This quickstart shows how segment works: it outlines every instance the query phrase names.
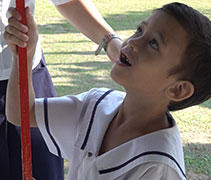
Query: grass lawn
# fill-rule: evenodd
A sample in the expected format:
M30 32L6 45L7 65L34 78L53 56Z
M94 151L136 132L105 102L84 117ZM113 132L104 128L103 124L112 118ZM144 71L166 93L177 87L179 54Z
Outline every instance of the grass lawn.
M76 94L88 90L93 87L106 87L123 90L122 88L113 82L109 76L109 72L113 64L108 59L104 53L96 57L93 55L97 46L72 27L56 10L47 0L37 0L36 15L36 19L39 31L43 49L46 58L47 64L57 91L57 95L72 94ZM184 147L186 169L188 175L188 179L195 180L206 180L211 179L211 99L201 105L193 107L177 112L172 113L176 120L180 129ZM166 0L131 0L112 0L93 0L93 1L109 24L112 26L122 39L126 38L134 32L138 24L148 16L152 10L172 1ZM211 19L211 0L201 0L200 2L195 0L186 0L180 1L197 9L206 15Z

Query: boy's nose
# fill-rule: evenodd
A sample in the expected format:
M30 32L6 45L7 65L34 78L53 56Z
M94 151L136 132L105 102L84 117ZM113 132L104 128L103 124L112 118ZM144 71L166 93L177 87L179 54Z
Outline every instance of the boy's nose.
M134 51L138 51L138 49L141 45L142 41L142 38L140 37L132 37L128 39L127 42L128 46L132 47L130 48L133 49Z

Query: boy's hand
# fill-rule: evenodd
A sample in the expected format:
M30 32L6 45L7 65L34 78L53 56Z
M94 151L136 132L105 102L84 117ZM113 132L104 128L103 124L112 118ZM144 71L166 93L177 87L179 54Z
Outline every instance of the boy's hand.
M36 44L38 39L38 35L36 25L28 7L27 7L25 13L26 11L26 17L27 25L24 25L19 22L21 19L21 17L17 10L14 8L9 8L9 10L8 10L11 15L11 16L8 20L8 26L6 26L4 34L4 37L10 49L13 53L15 55L17 55L17 50L16 45L23 48L26 47L27 47L27 55L33 57L36 48Z

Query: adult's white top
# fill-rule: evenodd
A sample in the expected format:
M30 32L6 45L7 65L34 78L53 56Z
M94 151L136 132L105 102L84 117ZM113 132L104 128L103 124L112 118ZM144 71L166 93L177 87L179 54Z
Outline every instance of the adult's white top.
M8 24L8 15L7 11L9 7L15 7L15 0L0 0L0 24L0 80L5 80L9 78L9 75L10 73L13 60L12 54L8 47L8 46L5 41L3 35L5 26ZM41 53L41 48L40 41L38 41L34 58L33 63L33 68L35 68L39 63L41 59L42 54ZM35 0L25 0L25 5L30 7L31 11L31 12L34 16L35 6ZM63 4L72 0L48 0L55 5Z
M80 94L76 96L68 96L45 99L37 99L35 103L36 118L38 126L43 136L50 151L56 155L61 156L70 161L70 169L68 175L67 180L140 180L186 180L185 172L183 152L181 140L177 126L172 117L168 113L168 118L173 127L155 132L139 137L121 145L101 155L98 154L104 135L111 121L116 114L125 96L124 92L113 91L103 88L99 89L93 89L88 92Z

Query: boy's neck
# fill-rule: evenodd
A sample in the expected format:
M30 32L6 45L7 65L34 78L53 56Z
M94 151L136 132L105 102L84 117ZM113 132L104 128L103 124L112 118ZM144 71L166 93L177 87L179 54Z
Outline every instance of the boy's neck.
M165 102L157 101L159 102L158 104L152 103L146 103L146 101L142 101L137 99L137 97L130 96L127 94L125 98L115 119L115 124L119 127L124 127L128 129L129 130L138 131L142 134L143 132L143 135L146 134L163 129L170 127L170 125L166 116L167 107Z
M106 132L100 149L99 154L100 155L120 145L138 137L157 131L163 129L170 127L170 125L167 119L165 110L161 111L161 109L159 105L159 109L153 108L145 103L141 104L138 100L137 97L128 97L128 95L127 94L124 100L124 101L120 107L119 111L115 117L114 117L109 126Z

